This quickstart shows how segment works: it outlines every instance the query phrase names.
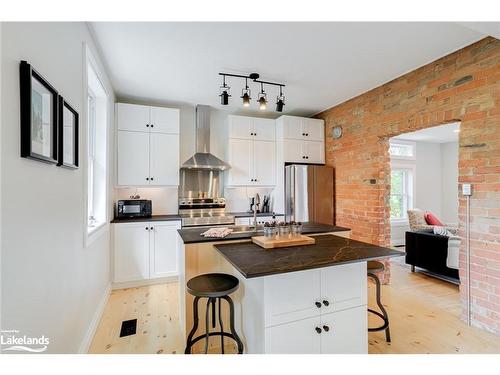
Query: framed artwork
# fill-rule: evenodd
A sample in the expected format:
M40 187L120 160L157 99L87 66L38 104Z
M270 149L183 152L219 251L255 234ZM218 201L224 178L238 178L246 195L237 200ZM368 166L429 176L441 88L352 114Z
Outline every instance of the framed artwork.
M21 139L21 157L28 158L48 163L56 164L58 161L57 157L58 149L57 145L58 135L58 92L44 78L25 61L21 61L20 66L20 95Z
M59 136L58 143L58 166L74 169L78 168L79 138L79 113L74 109L59 95L59 117L58 115L59 121L58 132Z

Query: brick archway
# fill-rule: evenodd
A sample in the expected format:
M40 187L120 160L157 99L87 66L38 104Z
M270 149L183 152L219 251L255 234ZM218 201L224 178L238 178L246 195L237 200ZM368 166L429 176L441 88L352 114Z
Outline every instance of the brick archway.
M500 335L500 205L500 96L500 40L489 37L422 67L375 89L325 111L315 116L326 121L326 163L336 168L336 195L337 225L352 227L352 238L388 246L390 238L389 209L387 197L390 173L388 147L388 139L393 136L447 123L461 121L461 130L459 137L459 184L469 182L473 184L473 195L471 199L471 253L472 257L471 292L473 302L472 323ZM465 221L465 198L459 197L459 224L462 237ZM331 136L331 129L340 124L344 131L343 137L335 141ZM460 278L465 281L464 262L464 246L462 246L460 260ZM461 287L462 300L465 304L465 290Z

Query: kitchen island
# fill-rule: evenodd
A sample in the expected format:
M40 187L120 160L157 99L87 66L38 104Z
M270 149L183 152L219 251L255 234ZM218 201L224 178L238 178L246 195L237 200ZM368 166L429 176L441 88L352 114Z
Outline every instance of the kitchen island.
M241 238L241 233L218 239L195 238L193 229L178 231L182 240L180 277L181 319L186 333L192 328L192 296L185 291L185 281L201 273L220 272L232 274L240 280L240 289L231 295L235 303L236 328L244 344L246 353L367 353L367 289L366 262L371 259L378 259L401 255L398 251L351 240L348 229L306 222L303 230L316 238L316 244L268 250L263 249L251 242L252 233L246 234L246 238ZM216 338L210 340L210 348L217 352L220 340ZM206 306L200 303L200 316L204 316ZM223 317L227 322L227 310L223 304ZM204 325L202 321L197 334L204 332ZM231 339L225 343L232 345Z

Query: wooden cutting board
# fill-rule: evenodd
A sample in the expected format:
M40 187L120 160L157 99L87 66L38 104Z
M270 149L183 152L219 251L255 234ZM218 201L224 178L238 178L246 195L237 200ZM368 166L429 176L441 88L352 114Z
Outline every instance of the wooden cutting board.
M260 236L252 237L252 242L265 249L269 249L287 247L307 245L315 244L315 239L311 237L301 235L297 237L291 237L287 238L279 237L274 238L270 237Z

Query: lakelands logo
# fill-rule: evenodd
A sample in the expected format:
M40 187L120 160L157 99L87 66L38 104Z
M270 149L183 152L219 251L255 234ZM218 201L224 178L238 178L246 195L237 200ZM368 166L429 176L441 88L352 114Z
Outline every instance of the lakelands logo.
M49 338L48 338L43 335L39 337L31 337L24 335L20 335L20 332L17 330L2 330L0 336L0 346L2 352L23 352L40 353L46 351L50 342Z

